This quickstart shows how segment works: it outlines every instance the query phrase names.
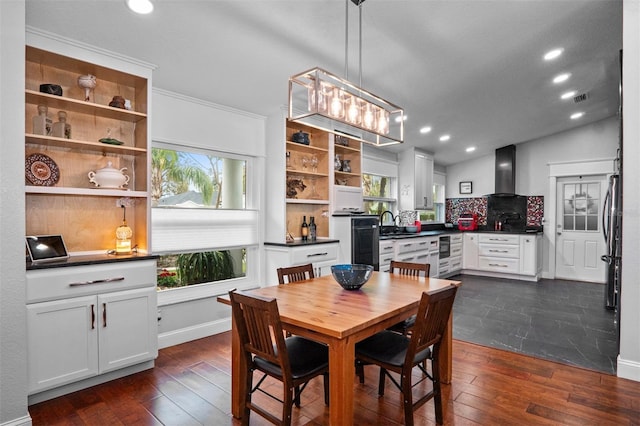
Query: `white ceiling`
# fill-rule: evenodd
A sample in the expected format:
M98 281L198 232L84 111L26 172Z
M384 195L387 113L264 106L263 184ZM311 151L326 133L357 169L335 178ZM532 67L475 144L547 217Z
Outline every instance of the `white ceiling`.
M408 118L405 125L405 146L416 146L433 153L437 164L448 165L490 153L500 146L520 143L609 117L617 114L619 70L618 53L622 46L622 0L445 0L367 0L362 7L362 87L404 108ZM318 66L345 78L345 0L153 0L156 9L150 16L135 15L126 8L124 0L26 0L28 25L155 64L153 86L266 116L286 104L288 76ZM348 79L358 84L358 7L349 2L350 30ZM589 93L587 102L560 101L561 92L570 89ZM552 62L542 61L542 54L555 47L564 47L564 55ZM566 84L554 85L550 80L558 73L567 71L573 75ZM586 112L581 120L568 119L574 111ZM423 136L418 130L428 123L434 130ZM446 132L452 136L448 143L438 142L438 137ZM464 151L469 145L478 147L472 155ZM397 152L404 146L396 146L389 149Z

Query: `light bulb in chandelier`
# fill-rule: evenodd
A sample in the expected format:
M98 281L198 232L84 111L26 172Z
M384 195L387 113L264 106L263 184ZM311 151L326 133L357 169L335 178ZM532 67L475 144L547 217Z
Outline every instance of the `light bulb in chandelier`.
M359 104L359 100L354 96L349 96L350 99L348 104L347 115L347 119L351 124L359 125L361 121L361 109Z
M334 117L340 119L344 118L344 108L343 101L342 96L343 98L343 93L342 89L334 88L332 93L329 113Z
M367 103L363 115L363 124L366 129L371 130L375 128L375 117L371 104Z

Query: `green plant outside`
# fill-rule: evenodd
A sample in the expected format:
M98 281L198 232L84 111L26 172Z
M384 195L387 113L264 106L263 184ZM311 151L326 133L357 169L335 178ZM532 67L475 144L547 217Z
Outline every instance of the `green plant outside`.
M222 251L216 251L182 254L178 255L176 265L180 282L182 286L229 279L235 277L234 271L233 258L227 249Z

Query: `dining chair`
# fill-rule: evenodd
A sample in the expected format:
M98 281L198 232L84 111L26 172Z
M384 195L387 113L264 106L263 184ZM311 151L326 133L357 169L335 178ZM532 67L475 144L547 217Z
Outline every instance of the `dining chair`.
M391 261L389 273L396 273L409 276L417 277L421 275L425 277L429 277L430 271L430 264L428 263L400 262L402 261ZM407 335L415 323L415 315L414 315L390 327L391 330Z
M289 267L277 268L278 280L279 284L283 284L306 280L314 278L313 265L311 263L303 265Z
M249 425L250 411L254 411L272 423L278 425L290 425L293 404L300 408L300 395L310 380L320 375L324 375L324 398L327 405L329 396L328 359L328 346L298 336L284 337L282 326L276 299L268 299L232 291L228 292L231 302L233 318L235 322L242 350L242 355L246 361L246 394L244 398L244 407L241 421L242 425ZM280 419L252 401L252 393L259 391L283 404ZM267 375L283 383L283 400L260 388ZM256 370L264 374L254 387L253 383L253 375Z
M446 330L457 290L455 284L441 289L427 293L423 293L418 310L416 322L410 335L404 335L388 330L384 330L356 344L356 359L365 363L378 365L380 368L378 396L384 396L385 380L387 376L396 385L403 395L405 425L414 426L413 415L414 410L429 400L434 399L436 423L443 424L443 406L440 380L439 361L442 351L441 342ZM427 378L433 382L432 390L413 402L413 387ZM412 385L412 370L417 366L425 376L419 379L416 383ZM423 363L427 359L431 361L431 374L424 368ZM399 383L392 375L390 371L400 375Z
M419 277L422 272L424 277L429 277L430 269L430 263L424 263L407 262L397 261L391 261L390 266L389 273L397 273L401 275L406 275L415 277ZM416 317L417 316L413 315L406 319L389 327L388 330L400 333L404 335L408 335L415 323ZM356 360L356 375L358 376L360 384L364 384L365 380L364 375L364 364L362 361ZM423 364L426 369L426 362Z

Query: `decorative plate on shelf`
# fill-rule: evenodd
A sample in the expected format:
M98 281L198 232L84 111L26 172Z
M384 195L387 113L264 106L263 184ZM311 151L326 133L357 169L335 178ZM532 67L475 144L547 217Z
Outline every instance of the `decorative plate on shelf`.
M28 156L25 162L25 175L27 179L31 184L41 186L53 186L58 182L60 175L59 169L56 163L49 157L43 154L36 153Z

